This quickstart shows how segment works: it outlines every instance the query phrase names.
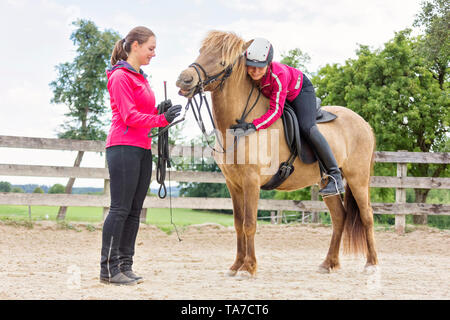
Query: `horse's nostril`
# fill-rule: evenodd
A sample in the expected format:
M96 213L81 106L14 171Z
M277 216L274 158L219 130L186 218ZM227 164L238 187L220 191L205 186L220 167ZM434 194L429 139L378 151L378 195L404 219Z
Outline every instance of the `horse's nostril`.
M188 78L184 78L183 81L185 84L189 84L193 81L193 77L191 76Z

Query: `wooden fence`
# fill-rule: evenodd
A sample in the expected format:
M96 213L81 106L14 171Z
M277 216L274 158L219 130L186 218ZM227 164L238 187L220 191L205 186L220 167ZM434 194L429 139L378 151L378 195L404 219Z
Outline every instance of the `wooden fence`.
M397 163L397 177L377 176L371 177L371 187L390 188L396 188L396 203L371 203L375 214L395 214L395 228L398 233L403 233L405 228L405 215L409 214L450 215L450 204L440 204L406 203L406 188L436 189L450 189L450 178L407 177L407 163L427 163L450 164L450 153L389 152L376 152L375 162ZM7 205L76 206L91 207L104 207L104 217L110 204L109 191L109 176L107 168L74 167L10 164L0 164L0 176L66 177L104 179L105 195L46 194L0 193L0 204ZM37 149L95 152L104 152L105 144L101 141L86 141L62 139L37 138L10 136L0 136L0 147L6 148ZM284 200L260 199L258 210L268 210L277 212L278 222L284 211L319 212L329 211L324 203L316 200L306 201ZM204 198L172 197L172 208L210 209L232 209L231 198ZM180 182L226 183L221 172L170 171L171 180ZM189 156L211 158L211 150L207 147L175 145L171 147L171 158ZM144 202L144 211L143 220L147 208L169 208L169 198L161 199L153 197L147 197ZM153 170L152 182L155 178L155 170ZM156 146L152 149L157 150Z

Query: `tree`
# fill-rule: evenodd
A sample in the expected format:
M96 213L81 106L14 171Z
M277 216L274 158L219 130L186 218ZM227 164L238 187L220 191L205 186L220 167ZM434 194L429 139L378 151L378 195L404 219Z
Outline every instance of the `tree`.
M288 65L295 68L299 69L309 77L312 74L308 71L307 66L307 64L309 64L311 59L309 55L307 53L303 53L301 49L297 48L289 50L287 54L283 53L281 54L282 58L281 63Z
M357 53L357 58L347 60L344 66L334 65L328 65L321 69L313 81L318 88L317 92L324 104L343 105L355 111L370 123L375 132L378 150L391 151L403 150L424 152L443 151L448 140L449 118L449 96L441 89L439 80L428 67L426 60L419 49L423 46L423 38L412 38L408 29L397 33L393 39L385 44L384 48L372 51L369 47L361 45ZM413 176L427 176L436 177L448 174L448 168L444 165L416 164L409 164L408 173ZM415 189L415 202L425 202L429 189Z
M11 190L12 193L24 193L24 190L20 187L13 187Z
M116 41L120 39L119 33L109 30L101 32L92 21L79 19L72 24L77 27L70 37L76 47L77 54L73 61L57 65L58 78L50 83L54 96L51 100L52 103L63 104L68 107L69 112L65 114L68 119L61 127L62 131L57 134L59 138L86 140L105 140L106 136L103 126L102 115L106 112L105 99L107 88L107 82L105 70L109 63L109 58ZM79 167L85 151L78 151L74 166ZM65 189L65 193L71 193L75 178L70 178ZM64 219L67 208L61 206L56 219Z
M426 60L428 62L428 66L433 75L439 82L441 90L445 89L445 83L448 83L448 76L450 53L449 29L450 25L450 2L447 0L434 0L430 1L422 1L422 11L417 15L413 25L417 27L424 27L424 33L421 37L423 40L418 48L421 54Z
M61 194L65 193L65 187L61 184L54 184L48 191L49 194Z
M38 193L42 194L45 193L43 189L40 187L36 187L33 191L33 193Z
M10 192L12 188L11 183L4 181L0 181L0 192Z

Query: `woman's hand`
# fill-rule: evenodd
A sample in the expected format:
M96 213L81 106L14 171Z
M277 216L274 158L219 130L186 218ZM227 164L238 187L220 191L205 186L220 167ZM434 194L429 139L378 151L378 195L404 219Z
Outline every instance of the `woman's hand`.
M173 105L175 106L171 106L164 114L165 117L168 122L171 123L175 118L179 116L181 111L182 107L181 105Z
M242 120L238 120L240 119L236 120L239 123L237 124L233 125L229 128L234 130L235 131L231 132L234 136L245 136L250 134L256 131L256 128L254 124L252 123L248 123Z
M157 106L159 112L162 113L166 112L172 105L172 103L170 99L166 100L165 100L161 102L158 106L158 108Z

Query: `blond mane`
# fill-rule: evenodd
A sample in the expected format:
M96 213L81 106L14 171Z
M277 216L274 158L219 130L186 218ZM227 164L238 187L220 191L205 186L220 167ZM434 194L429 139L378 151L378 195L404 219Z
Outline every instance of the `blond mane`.
M200 50L201 54L207 54L215 52L220 52L221 56L221 60L225 65L229 65L235 63L237 58L242 56L244 49L245 41L233 32L226 32L214 30L209 32L203 41ZM236 66L235 70L237 74L242 75L244 70L245 64L237 62L235 66Z

